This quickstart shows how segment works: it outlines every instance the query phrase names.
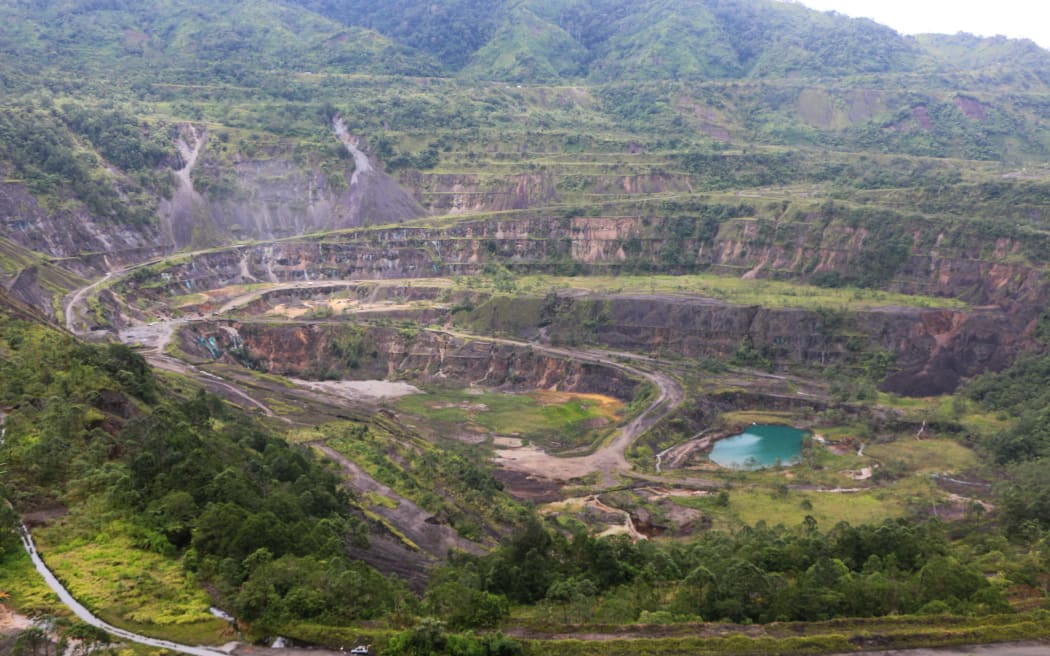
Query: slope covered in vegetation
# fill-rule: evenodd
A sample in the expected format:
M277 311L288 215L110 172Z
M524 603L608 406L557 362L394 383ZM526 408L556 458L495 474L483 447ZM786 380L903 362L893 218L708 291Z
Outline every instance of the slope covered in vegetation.
M1045 480L1047 353L1050 54L1027 41L936 35L905 37L875 23L770 0L415 0L19 1L0 4L0 490L0 522L26 521L50 564L76 596L113 624L190 643L236 639L208 605L230 610L249 639L277 633L335 649L368 640L388 654L811 652L1045 637L1050 501ZM755 423L793 424L808 431L797 460L750 472L719 467L708 458L712 444ZM0 531L0 589L23 614L62 612L32 575L13 532Z
M307 450L290 446L271 431L201 392L182 391L156 379L142 358L123 345L87 346L50 328L3 317L0 407L6 408L4 494L21 511L59 518L37 537L53 549L54 562L78 569L94 562L94 575L69 582L78 595L104 617L186 631L186 624L199 624L209 637L214 628L206 595L186 595L192 581L208 584L240 616L275 625L294 619L337 623L384 615L408 597L406 589L347 556L349 543L367 544L368 533L336 475L322 466ZM158 573L117 592L106 579L138 559L154 564ZM5 532L5 559L17 558L18 550Z

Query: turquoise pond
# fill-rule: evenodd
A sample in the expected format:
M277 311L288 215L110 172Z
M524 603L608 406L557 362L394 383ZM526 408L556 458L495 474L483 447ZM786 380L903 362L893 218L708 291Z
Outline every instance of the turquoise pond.
M716 442L709 456L710 460L723 467L738 469L754 469L773 466L779 463L785 465L797 463L801 457L802 440L805 432L789 426L779 425L756 425L751 426L743 433Z

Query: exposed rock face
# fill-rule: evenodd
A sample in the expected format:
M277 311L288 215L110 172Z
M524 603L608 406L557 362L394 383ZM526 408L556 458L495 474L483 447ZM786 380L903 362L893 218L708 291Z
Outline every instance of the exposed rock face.
M564 194L559 192L559 186L592 194L640 195L672 192L692 192L693 188L690 176L683 174L651 173L632 175L611 174L605 175L567 175L564 171L494 176L490 175L431 173L414 171L404 171L400 176L401 183L414 191L416 199L433 214L452 214L516 210L560 204Z
M64 258L81 258L80 262L71 261L68 266L80 273L95 273L189 247L219 246L241 240L269 240L316 232L380 224L391 224L425 215L425 211L406 190L364 156L356 169L348 159L341 170L327 172L296 159L294 143L282 144L257 153L254 157L223 161L207 149L214 138L199 126L181 125L175 145L181 164L173 173L176 184L172 197L158 200L157 221L147 224L128 224L116 218L97 218L78 202L47 209L21 183L4 181L4 171L0 169L0 235L39 253ZM210 186L198 184L202 178L211 182Z
M896 331L884 331L880 338L891 347L896 355L898 372L891 374L885 381L884 388L906 395L920 396L954 391L961 379L989 370L999 370L1007 366L1019 351L1035 346L1027 327L1018 321L1018 317L986 311L968 313L944 311L928 311L920 314L917 321L908 324L898 321Z
M354 164L347 161L341 169L327 174L317 167L297 162L291 145L273 148L253 158L242 158L232 162L221 161L204 149L208 141L208 134L192 126L183 126L178 148L184 165L177 173L178 187L173 198L162 203L160 213L165 232L176 247L219 245L239 240L255 239L263 241L325 231L379 224L391 224L422 216L426 213L412 197L356 147L356 141L342 130L336 133L353 158ZM195 169L207 179L229 180L228 188L199 193L194 184Z
M84 254L99 254L97 261L102 264L103 256L111 256L113 266L129 261L145 260L163 250L163 240L155 226L125 225L116 220L93 217L84 207L77 204L64 205L54 209L44 208L22 183L5 181L6 172L0 167L0 236L31 250L59 258L75 258ZM62 264L79 273L88 273L99 270L90 263L69 260Z
M525 270L556 271L568 264L614 274L632 266L679 273L706 269L751 278L771 277L805 282L822 273L850 275L876 239L862 227L797 224L791 230L799 234L790 241L771 244L751 227L725 228L711 244L644 236L653 231L658 219L581 217L520 219L465 222L445 228L400 227L349 233L319 241L283 242L203 255L170 270L172 283L199 287L210 279L235 283L246 272L257 280L414 278L476 273L488 262L498 261ZM881 286L891 290L961 298L976 305L1023 306L1041 305L1046 293L1041 261L1025 261L1025 245L1015 239L999 238L993 251L981 248L986 241L979 235L953 235L955 246L924 249L917 246L903 256ZM663 253L669 243L692 258L692 263L667 265ZM943 241L943 235L926 235L923 240Z
M458 214L470 212L515 210L553 204L560 201L555 185L555 179L549 175L527 174L482 178L476 175L430 174L407 170L399 176L403 185L414 190L416 200L434 214Z
M288 159L242 161L234 167L237 188L233 198L208 202L207 211L212 224L225 231L228 239L254 239L262 241L312 233L371 225L397 223L422 216L426 213L406 191L400 188L390 177L374 168L359 176L349 168L342 173L343 183L336 184L319 170L304 170Z
M603 394L625 400L632 400L637 383L618 369L554 357L531 349L480 341L466 341L453 336L425 331L404 331L393 328L321 324L294 326L258 324L234 324L230 326L195 324L182 329L180 340L183 350L208 360L217 356L281 375L306 378L381 379L406 378L423 381L453 380L460 384L520 391L542 389Z
M837 362L853 362L865 354L877 351L893 354L893 364L883 386L886 390L911 395L931 395L953 391L964 377L1005 367L1017 352L1033 345L1024 319L995 309L967 311L885 308L843 314L788 308L775 309L733 305L710 299L623 294L600 298L582 298L564 295L542 299L492 298L464 319L476 330L509 332L525 339L543 338L562 343L597 343L612 349L672 354L690 357L728 357L745 348L773 362L824 366Z
M22 270L11 283L8 290L11 296L31 307L38 308L47 315L49 319L54 319L54 312L51 305L52 296L40 286L38 279L38 268L34 266Z

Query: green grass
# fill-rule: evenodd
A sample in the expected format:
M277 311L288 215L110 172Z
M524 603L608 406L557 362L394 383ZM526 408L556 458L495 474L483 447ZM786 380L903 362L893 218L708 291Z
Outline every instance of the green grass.
M831 527L841 521L847 521L856 525L877 522L885 518L901 516L904 511L903 505L883 490L846 493L818 492L805 492L791 493L785 497L776 497L767 490L734 491L730 495L729 510L743 523L753 525L761 521L770 525L783 524L789 526L800 524L807 516L812 516L823 528ZM807 500L812 507L804 508L802 504Z
M848 653L858 650L852 638L864 644L878 644L882 648L912 648L1046 639L1050 634L1044 611L979 618L912 616L805 623L779 623L756 627L691 623L658 627L660 637L647 626L635 625L631 636L614 638L613 633L622 633L622 627L605 625L551 624L552 617L534 618L515 610L515 619L524 621L539 632L566 635L589 633L609 635L610 640L525 640L526 655L603 656L610 654L629 656L647 655L690 656L709 654L787 654ZM331 649L369 643L381 650L393 635L392 631L368 627L341 627L302 624L283 628L280 634Z
M901 461L912 471L919 474L926 473L959 472L978 466L978 459L974 452L958 443L947 439L932 439L920 440L905 438L893 442L865 447L865 455L880 461Z
M37 574L30 558L24 551L20 550L0 560L0 591L8 595L7 604L21 613L28 615L67 615L68 611L56 595L50 589L42 577Z
M792 425L800 419L797 413L756 410L741 410L722 413L720 417L721 424L728 426L748 426L752 424L781 424Z
M699 295L735 304L779 308L791 307L809 309L829 308L853 310L892 306L964 309L968 304L956 299L903 294L872 289L848 288L828 288L766 279L748 280L736 277L707 274L677 276L664 275L563 277L551 276L520 276L515 279L517 289L528 293L541 295L555 290L571 288L598 293L643 293ZM491 277L478 276L459 281L463 286L469 280L473 288L497 288Z
M900 496L890 491L881 489L844 493L804 491L790 491L785 494L778 494L772 487L757 486L745 488L735 488L729 491L729 506L718 507L715 496L699 497L672 497L673 501L679 505L703 511L714 518L717 526L728 528L744 524L752 526L760 522L773 526L780 524L787 526L798 526L808 516L812 516L821 527L829 528L844 520L855 525L876 522L889 518L903 516L905 509Z
M400 411L426 419L428 425L442 432L462 430L464 427L497 435L514 436L536 441L553 448L570 448L588 444L607 433L609 428L617 423L622 415L623 404L611 398L588 395L537 392L529 394L517 394L486 392L477 395L468 390L432 389L427 394L404 397L394 404Z
M688 631L663 638L645 636L604 640L553 640L529 641L526 653L550 656L634 656L641 654L656 656L698 656L722 654L815 654L856 652L859 644L877 645L879 649L903 649L1043 640L1050 636L1044 613L1037 611L1029 614L982 617L911 616L808 623L784 623L748 630L746 636L740 628L728 627L717 636L703 637L703 630L710 625L688 627ZM587 629L574 626L565 629L579 631Z
M389 509L396 509L399 505L398 501L375 492L367 492L364 496L365 501L375 507L381 507Z
M53 525L34 533L46 563L77 599L103 619L117 626L149 635L177 641L191 641L195 644L219 644L230 637L222 635L227 623L209 614L210 597L189 578L178 560L136 548L127 532L127 527L119 522L110 522L95 536L87 538L68 530L64 524Z

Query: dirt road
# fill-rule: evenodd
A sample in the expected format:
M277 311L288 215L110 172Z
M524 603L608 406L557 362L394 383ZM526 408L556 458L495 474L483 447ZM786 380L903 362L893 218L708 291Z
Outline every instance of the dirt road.
M629 472L631 468L625 453L632 443L681 403L684 397L682 386L672 377L658 370L662 363L647 356L592 348L564 348L502 338L484 337L448 331L439 331L456 337L531 349L558 357L617 368L633 376L647 380L655 386L658 395L647 408L619 431L615 438L590 455L577 457L560 457L551 455L534 446L497 450L497 464L511 470L555 480L569 480L598 472L604 487L618 484L617 474ZM149 362L160 369L196 376L210 386L261 409L268 416L276 416L270 408L233 384L165 354L165 349L175 332L186 320L170 320L135 326L121 332L120 339L125 343L141 345ZM111 272L98 281L70 295L65 304L67 328L76 333L76 309L88 295L106 283L135 269L156 263L152 261ZM221 313L230 312L268 292L308 287L311 283L297 282L254 291L230 300L222 306ZM358 286L362 281L325 281L325 286Z
M652 383L657 391L656 397L643 412L622 428L615 438L590 455L575 457L562 457L551 455L532 445L517 448L496 450L496 463L501 467L544 478L566 480L583 477L596 472L601 474L603 488L618 485L617 473L630 472L631 466L626 457L627 449L642 435L660 420L675 409L684 399L684 389L673 377L653 369L663 364L649 357L630 353L610 351L594 348L564 348L500 338L485 337L449 331L438 331L460 338L514 346L568 359L611 367ZM623 363L625 361L646 365L646 369Z

